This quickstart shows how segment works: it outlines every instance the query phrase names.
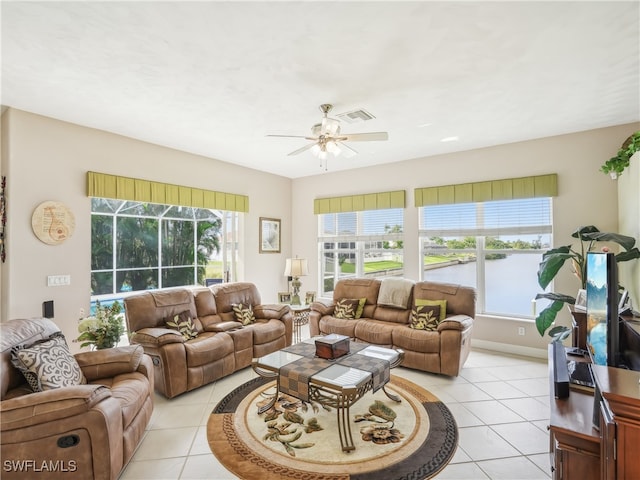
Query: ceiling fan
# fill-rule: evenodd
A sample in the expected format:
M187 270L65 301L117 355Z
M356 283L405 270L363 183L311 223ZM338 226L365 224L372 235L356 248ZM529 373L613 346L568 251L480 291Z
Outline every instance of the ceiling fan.
M266 135L271 137L304 138L313 142L288 154L290 156L297 155L305 151L310 150L323 161L327 159L328 152L336 156L342 153L347 157L354 157L358 152L343 142L350 141L384 141L388 140L388 132L359 133L345 134L340 132L340 121L327 116L333 107L331 104L323 104L319 107L323 115L321 122L312 126L310 135L306 136L302 135Z

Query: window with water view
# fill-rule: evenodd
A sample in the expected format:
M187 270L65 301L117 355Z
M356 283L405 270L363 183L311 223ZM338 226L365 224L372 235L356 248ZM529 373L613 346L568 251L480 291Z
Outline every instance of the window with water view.
M531 317L533 313L532 300L540 290L536 273L544 251L551 246L552 233L551 198L539 198L444 205L425 206L419 209L420 221L420 245L423 264L422 279L462 284L476 287L478 292L477 313L518 317Z

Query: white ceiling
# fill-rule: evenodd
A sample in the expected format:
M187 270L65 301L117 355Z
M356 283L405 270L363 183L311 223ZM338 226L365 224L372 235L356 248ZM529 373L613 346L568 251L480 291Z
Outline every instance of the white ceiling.
M295 157L286 154L305 145L305 139L267 138L267 134L306 135L321 116L318 105L332 102L335 114L362 108L377 118L363 123L342 123L342 133L389 131L388 142L350 143L360 154L350 159L339 157L328 162L330 172L640 121L640 2L366 2L356 1L268 2L2 2L2 104L292 178L323 173L316 158L308 151ZM440 142L454 135L459 141Z

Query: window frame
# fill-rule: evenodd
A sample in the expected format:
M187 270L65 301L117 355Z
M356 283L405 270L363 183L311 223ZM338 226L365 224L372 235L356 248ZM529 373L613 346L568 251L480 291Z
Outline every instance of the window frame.
M318 214L318 289L320 297L332 296L333 290L325 290L325 281L331 279L334 286L340 279L349 278L361 278L367 276L378 278L389 275L369 274L365 273L365 260L368 254L396 254L402 258L402 272L404 272L404 208L395 208L375 209L341 212L322 213ZM332 254L334 258L333 262L340 266L339 255L348 255L353 257L355 266L354 274L341 274L341 268L333 268L333 275L328 275L326 270L327 254ZM338 231L341 222L338 215L355 215L355 232L351 234ZM384 229L388 227L392 229L399 225L401 232L365 233L370 229L384 224ZM384 248L383 242L402 242L402 246L394 248ZM333 234L325 232L325 225L329 220L336 227ZM375 223L372 219L377 213L371 213L376 211L380 218ZM389 212L389 216L384 218L384 212ZM370 220L366 221L367 216Z

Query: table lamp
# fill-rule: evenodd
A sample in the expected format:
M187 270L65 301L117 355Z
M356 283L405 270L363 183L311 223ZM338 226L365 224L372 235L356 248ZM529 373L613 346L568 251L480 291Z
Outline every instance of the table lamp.
M300 297L299 295L301 283L298 277L308 275L308 265L306 259L301 259L296 257L296 258L286 260L286 266L284 275L288 277L292 277L292 288L291 305L301 305Z

